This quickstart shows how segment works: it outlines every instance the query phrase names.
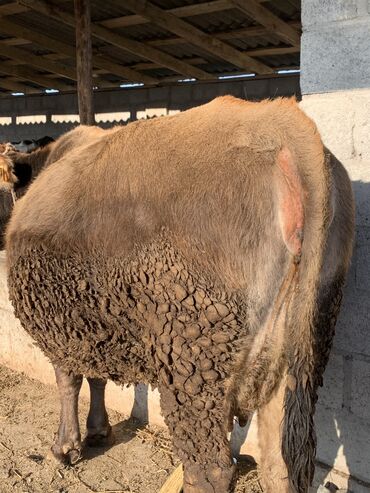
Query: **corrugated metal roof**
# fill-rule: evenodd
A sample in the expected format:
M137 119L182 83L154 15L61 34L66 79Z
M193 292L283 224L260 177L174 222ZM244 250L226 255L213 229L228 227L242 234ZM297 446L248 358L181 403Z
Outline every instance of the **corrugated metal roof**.
M117 67L128 67L138 72L138 81L141 73L157 78L160 84L165 84L178 78L182 79L188 75L174 70L174 64L168 63L164 66L158 62L156 55L162 52L208 73L216 78L221 74L241 73L243 69L233 63L227 57L215 54L187 39L182 39L172 32L169 25L161 27L154 22L138 18L137 14L129 11L122 0L91 0L92 22L105 25L107 29L123 38L130 38L156 50L145 57L124 48L124 39L121 46L113 45L93 36L93 46L96 61L105 59L113 63ZM299 47L292 48L277 33L263 27L254 19L237 8L231 8L227 2L194 0L152 0L152 4L165 10L181 9L180 18L185 22L205 33L218 38L235 49L252 57L275 70L281 67L299 67ZM74 48L75 40L74 28L61 21L46 16L38 11L26 9L21 13L17 6L18 12L4 17L34 33L39 33L53 40L61 42ZM25 55L31 53L73 69L75 65L75 59L67 56L58 56L52 48L43 42L37 43L27 41L27 32L25 35L26 41L11 39L10 33L2 32L0 19L0 43L4 51L8 45L22 51ZM299 32L300 8L300 0L260 0L262 6L287 23ZM72 80L52 74L53 68L49 72L33 64L27 63L26 57L24 61L18 59L18 64L23 65L34 74L50 78L51 83L74 84ZM94 64L99 78L93 83L106 85L116 85L127 80L113 71L113 67L108 73ZM40 87L33 81L20 77L15 78L1 73L0 66L0 91L6 90L1 85L1 80L13 80L31 88ZM73 15L73 0L52 0L59 8ZM11 8L10 0L0 0L0 10ZM12 57L11 50L8 58L3 50L2 57L7 65ZM199 14L194 13L194 5L202 7ZM184 11L187 7L192 9L188 16ZM257 51L263 49L261 55Z

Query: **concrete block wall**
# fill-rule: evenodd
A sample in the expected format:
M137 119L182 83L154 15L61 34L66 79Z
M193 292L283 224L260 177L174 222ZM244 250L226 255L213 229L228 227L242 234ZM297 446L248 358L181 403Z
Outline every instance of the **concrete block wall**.
M303 33L301 45L301 88L303 94L314 93L321 93L330 91L359 88L368 88L370 76L370 50L369 43L370 21L370 5L368 0L302 0L302 21Z

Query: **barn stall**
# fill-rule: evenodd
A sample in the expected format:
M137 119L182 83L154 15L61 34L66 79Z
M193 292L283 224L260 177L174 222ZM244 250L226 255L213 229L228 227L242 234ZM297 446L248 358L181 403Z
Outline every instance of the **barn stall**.
M169 115L211 100L219 95L230 94L252 100L282 96L297 96L306 112L315 119L327 145L345 165L351 175L359 207L357 247L332 355L321 394L316 418L318 429L318 460L316 486L330 482L356 492L369 491L370 478L366 459L369 455L370 347L368 332L369 295L369 245L368 228L369 206L369 175L365 165L369 155L369 116L365 109L369 98L368 77L369 63L365 54L365 34L369 24L369 13L362 2L317 2L289 0L271 0L194 2L190 1L120 2L112 0L105 2L21 0L0 2L0 75L0 133L2 142L16 142L48 136L56 138L80 123L100 125L105 128L139 119ZM1 261L1 326L0 360L5 366L52 386L55 379L51 366L24 332L13 315L6 288L4 252ZM130 415L144 423L163 428L157 392L141 385L136 388L121 389L110 382L106 392L107 402L117 422ZM249 426L241 429L236 423L232 438L235 456L259 458L256 424L253 420ZM105 484L102 473L99 484L88 481L89 461L83 461L83 473L78 478L54 476L59 488L69 491L110 491L118 488ZM29 409L43 392L56 394L56 387L32 387L32 381L24 381L4 370L4 381L14 381L14 388L30 394ZM31 471L38 486L27 485L27 476L15 466L6 470L8 484L27 491L42 491L37 468ZM145 486L151 491L159 489L176 465L172 456L164 455L156 466L160 480ZM6 464L15 448L10 432L12 420L5 408L5 419L0 422L5 440L1 449ZM258 477L247 469L241 476L242 491L259 491ZM136 478L156 471L139 472L128 480L127 491L145 491ZM168 446L165 437L163 442L154 442L153 450L142 451L143 457ZM18 396L17 392L6 396L7 406L17 408ZM45 438L40 449L27 454L43 456L48 445ZM124 450L115 460L122 462L128 458ZM2 201L11 205L9 194L3 192ZM341 45L346 45L347 58L343 59ZM36 460L20 463L25 469ZM163 432L148 430L149 437ZM27 433L28 428L18 428L17 433ZM342 28L347 35L344 40L340 33ZM113 450L124 446L120 442Z

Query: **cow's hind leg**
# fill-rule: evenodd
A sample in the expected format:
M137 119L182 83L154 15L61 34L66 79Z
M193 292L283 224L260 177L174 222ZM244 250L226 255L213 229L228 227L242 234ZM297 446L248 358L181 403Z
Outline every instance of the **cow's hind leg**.
M105 405L105 388L108 380L95 378L87 378L90 389L90 407L87 419L87 431L85 439L85 445L93 447L103 447L112 444L114 440L112 429L110 425Z
M60 422L59 428L52 448L52 452L56 459L63 463L72 464L76 463L81 456L81 438L78 417L78 399L79 393L82 383L82 375L76 375L71 372L68 372L58 367L54 367L60 398L61 405Z
M193 383L190 378L189 383L183 391L174 391L166 387L160 388L161 396L161 405L164 416L173 438L174 451L182 461L184 468L184 493L228 493L233 491L235 471L231 455L230 446L227 437L227 420L225 416L223 393L216 384L197 393L196 375L193 375Z
M284 400L286 385L286 378L283 378L277 389L268 403L261 407L258 412L258 425L259 443L261 451L261 468L260 466L262 484L265 493L289 493L293 490L290 489L287 468L282 456L282 429L284 414Z

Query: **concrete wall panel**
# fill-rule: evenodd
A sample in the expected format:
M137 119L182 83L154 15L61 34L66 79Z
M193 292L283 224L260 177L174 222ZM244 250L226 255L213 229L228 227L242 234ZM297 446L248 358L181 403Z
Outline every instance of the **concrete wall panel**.
M370 47L369 43L370 27L370 12L368 0L303 0L302 5L302 20L303 34L301 40L301 86L303 94L320 93L343 90L369 87L370 69Z

